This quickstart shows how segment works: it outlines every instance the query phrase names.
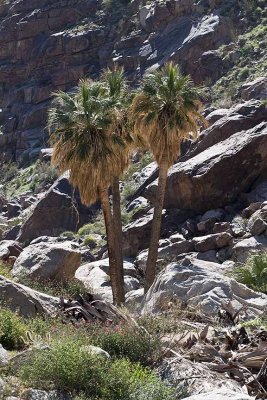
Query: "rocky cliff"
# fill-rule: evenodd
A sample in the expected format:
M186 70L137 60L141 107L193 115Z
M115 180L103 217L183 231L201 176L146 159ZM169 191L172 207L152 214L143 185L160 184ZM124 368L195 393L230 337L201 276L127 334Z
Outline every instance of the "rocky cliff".
M190 73L196 82L215 83L233 64L233 59L237 57L234 41L237 34L256 24L245 0L234 1L208 0L171 0L155 2L148 2L137 0L127 3L116 0L105 1L95 0L66 0L62 1L42 0L2 0L0 4L0 98L2 134L0 136L0 160L10 159L26 161L34 159L47 141L46 122L47 112L53 91L60 89L67 90L75 86L80 78L86 76L96 76L101 69L114 62L124 66L129 79L134 83L145 71L155 68L171 58L179 62L186 73ZM227 57L217 50L228 44ZM262 1L254 0L262 7ZM235 3L235 12L231 9Z

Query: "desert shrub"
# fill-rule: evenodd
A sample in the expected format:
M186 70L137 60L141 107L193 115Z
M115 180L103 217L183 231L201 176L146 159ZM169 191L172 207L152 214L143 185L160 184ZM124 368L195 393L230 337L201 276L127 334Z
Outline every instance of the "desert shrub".
M105 235L105 225L104 220L101 213L97 215L93 223L89 223L85 225L78 230L78 236L86 236L95 234L104 235Z
M62 237L68 239L70 239L71 240L76 238L76 234L74 232L70 231L66 231L62 233L61 236Z
M257 255L252 255L244 265L238 266L233 270L233 275L237 281L244 284L253 289L260 292L267 293L267 254L255 254Z
M96 248L97 246L97 241L93 236L89 235L87 235L84 239L83 244L91 248L92 249Z
M27 331L27 326L23 320L18 314L11 311L0 306L0 342L6 350L10 350L19 349L23 347L23 342L21 338L24 337Z
M91 329L89 335L91 344L101 347L113 357L126 358L133 362L138 362L144 365L149 365L159 356L161 345L159 337L156 335L150 336L144 331L128 325L129 324L122 324L114 326L108 326L99 328L96 323Z
M12 277L11 272L11 268L8 264L2 263L0 261L0 275L1 275L9 279L13 278Z
M112 361L92 356L88 351L81 341L60 340L52 344L50 351L45 351L38 354L33 358L31 365L25 365L21 367L19 375L25 382L31 386L47 389L51 387L67 390L78 395L80 393L85 395L87 399L110 400L118 400L141 399L146 398L146 400L169 400L174 399L174 390L168 387L151 371L129 361L124 359ZM154 397L148 392L152 390L153 386L157 387L157 393L153 393ZM142 397L137 393L142 391L147 397Z

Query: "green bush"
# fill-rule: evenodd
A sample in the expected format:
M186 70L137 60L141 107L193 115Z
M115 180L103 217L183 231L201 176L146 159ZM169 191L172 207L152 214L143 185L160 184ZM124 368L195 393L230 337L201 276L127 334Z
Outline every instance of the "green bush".
M62 237L68 239L70 239L71 240L76 238L76 234L74 232L70 231L66 231L62 233L61 236Z
M124 359L112 361L92 356L83 346L83 342L78 340L62 340L53 343L50 351L45 351L38 354L33 358L31 365L25 365L21 367L19 375L30 386L46 389L53 387L57 389L70 391L71 393L85 395L87 399L96 400L136 400L140 399L153 400L173 400L175 397L174 390L168 387L157 377L155 373L137 364L133 364L128 360ZM156 393L153 388L157 388Z
M245 264L237 267L234 269L233 274L236 280L259 292L267 293L267 254L258 254L251 256Z
M149 365L159 356L161 345L159 337L156 335L150 336L143 331L132 327L127 324L123 324L107 327L100 327L96 324L90 328L89 339L91 344L101 347L113 357L126 358L133 362L138 362L144 365Z
M13 278L12 277L11 272L11 267L6 264L0 262L0 275L1 275L9 279Z
M23 347L23 342L21 338L25 336L28 329L22 318L17 314L7 309L0 307L0 342L6 350L10 350L19 349Z
M97 246L97 241L93 236L89 235L87 235L84 240L83 243L85 245L92 249L96 248Z

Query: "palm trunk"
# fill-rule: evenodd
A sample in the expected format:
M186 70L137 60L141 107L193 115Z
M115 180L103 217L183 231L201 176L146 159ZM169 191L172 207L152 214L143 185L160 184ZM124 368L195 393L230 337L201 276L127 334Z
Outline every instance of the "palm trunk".
M125 303L124 278L123 264L122 241L123 241L122 234L122 226L121 213L120 196L119 181L119 177L115 177L113 181L112 193L113 195L113 218L115 238L115 245L117 264L117 271L116 269L117 274L118 290L119 293L120 303Z
M146 293L152 284L155 278L156 272L156 265L158 254L159 241L160 237L161 226L162 214L165 192L167 178L168 168L168 164L164 159L159 167L159 171L158 186L156 202L155 202L153 218L151 230L151 235L148 256L146 269L145 276L145 284L144 289Z
M117 277L117 265L115 245L115 241L113 221L110 204L109 202L108 189L106 188L99 188L99 196L104 217L106 230L107 240L107 244L109 259L109 272L112 290L113 298L113 302L117 305L121 303L119 288L119 283Z

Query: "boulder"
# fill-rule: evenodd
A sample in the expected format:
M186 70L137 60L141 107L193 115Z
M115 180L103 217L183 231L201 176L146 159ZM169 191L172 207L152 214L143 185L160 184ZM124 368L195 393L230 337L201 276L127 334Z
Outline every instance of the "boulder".
M247 238L237 242L233 247L232 256L232 258L234 261L243 263L246 262L250 255L255 254L259 252L263 252L267 251L267 237L261 236L252 236L254 237Z
M240 95L243 100L258 99L266 100L267 96L267 77L263 75L263 77L256 78L256 79L250 82L248 82L244 84L240 87L239 92Z
M2 240L4 241L0 241L0 260L8 260L9 257L18 257L21 252L22 252L22 248L21 247L17 241L9 240Z
M211 250L218 249L227 246L231 243L232 239L232 235L231 234L226 232L221 232L223 233L212 234L204 236L199 237L195 237L192 241L194 248L195 251L201 252L205 252Z
M67 241L60 243L55 243L43 242L35 244L32 244L25 248L16 261L12 270L12 274L14 277L27 276L34 279L49 280L51 279L56 280L68 280L73 278L76 270L80 266L81 256L80 252L77 249L77 245L72 242Z
M17 239L21 242L29 242L35 238L47 235L52 236L56 236L65 231L74 231L85 224L91 221L92 217L97 207L98 206L86 207L81 204L80 198L78 192L73 190L67 178L67 174L61 177L60 177L42 197L37 201L28 217L22 226Z
M188 159L202 152L208 148L227 139L238 132L250 129L267 119L267 107L260 101L252 100L234 106L227 111L225 115L220 118L208 128L201 133L197 142L192 145L189 152L183 159Z
M237 393L231 390L217 389L219 390L214 390L207 392L199 394L194 395L184 398L184 400L236 400L254 400L255 398L248 395L244 393Z
M43 148L45 149L41 149L39 155L39 159L42 161L46 162L50 162L52 157L53 149L54 148Z
M237 133L222 142L218 143L199 154L188 160L183 162L179 162L170 169L167 180L165 202L165 208L181 208L203 212L215 208L221 207L232 202L236 199L240 192L248 190L254 181L266 170L267 164L267 123L262 123L249 130ZM144 195L147 198L154 204L157 187L157 180L145 190ZM223 179L218 178L223 175Z
M125 305L129 311L133 312L137 312L141 309L141 305L144 295L144 289L142 288L136 290L130 291L125 295Z
M193 241L184 239L180 241L168 244L167 246L160 247L158 251L158 258L157 258L159 263L164 263L172 261L177 260L177 257L190 252L193 251L194 246L193 245ZM145 251L140 252L136 259L136 264L138 268L145 272L148 255L148 250L143 250Z
M229 113L229 109L217 109L209 113L206 117L206 119L209 123L211 125L213 124L222 118L228 115Z
M149 213L126 226L123 231L123 252L126 257L133 257L141 250L148 247L150 238L152 220L154 215L150 212Z
M18 311L20 315L25 317L34 318L38 314L54 316L57 312L59 305L59 299L36 291L29 288L25 286L14 282L1 276L0 277L0 302L13 311Z
M169 264L157 277L145 297L142 312L143 314L156 313L168 308L169 301L173 300L184 303L192 307L197 307L206 314L215 316L222 304L230 301L235 309L239 309L242 305L246 305L248 316L253 317L261 315L265 311L267 304L267 295L255 292L222 273L220 264L200 260L190 257L185 257L181 262Z
M7 203L7 215L9 219L14 218L19 216L22 208L20 204L17 202L16 201L12 201Z
M243 194L243 196L249 204L250 203L261 203L265 201L267 201L267 180L265 180L254 186L253 190L252 190L248 193Z
M204 363L193 361L190 360L181 356L178 356L174 358L164 360L160 368L161 375L176 387L182 382L187 395L192 395L195 393L206 393L212 391L221 390L230 391L233 395L242 394L245 392L240 383L230 378L228 375L213 371ZM192 376L201 376L200 380L187 379ZM232 400L231 396L226 400Z
M105 260L101 260L83 265L79 268L77 270L75 274L75 278L82 282L89 292L94 294L99 295L106 300L112 302L112 292L110 279L109 272L109 263L107 259ZM133 264L125 261L124 266L125 277L124 275L125 291L126 293L133 290L139 289L140 285L139 281L136 277L137 273Z
M4 349L2 345L0 343L0 367L3 367L7 365L9 361L9 355L8 351ZM0 397L1 395L1 380L0 382Z
M267 222L266 224L267 218L267 210L261 209L252 214L252 215L249 219L247 224L247 228L252 235L254 236L262 234L267 228Z

